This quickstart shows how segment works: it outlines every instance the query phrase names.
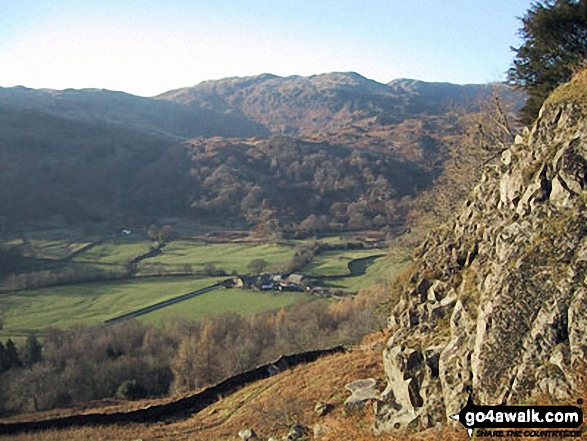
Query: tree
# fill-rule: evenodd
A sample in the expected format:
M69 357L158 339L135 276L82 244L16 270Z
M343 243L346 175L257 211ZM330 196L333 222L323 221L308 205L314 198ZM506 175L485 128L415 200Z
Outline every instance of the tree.
M198 355L196 358L196 368L199 386L203 386L211 384L218 380L221 376L222 367L220 364L222 357L222 351L220 347L222 343L216 336L217 324L215 319L211 318L207 318L202 322L202 326L198 342Z
M118 388L116 394L118 397L127 400L136 400L144 398L147 396L147 391L137 380L133 379L124 381Z
M171 362L171 367L174 378L173 385L173 389L176 393L180 393L193 390L196 388L197 372L197 358L199 355L197 338L193 335L188 335L183 338L178 349L177 355Z
M461 109L457 111L458 117L458 124L465 136L465 142L469 151L475 149L494 154L500 154L512 144L515 138L515 129L510 122L514 118L516 103L507 92L507 86L495 85L491 87L490 96L483 96L475 105L475 109ZM482 152L476 152L474 157L479 158L483 156Z
M524 89L530 94L525 106L520 111L522 121L529 124L535 119L542 104L547 97L557 86L570 80L573 72L587 58L587 0L545 0L547 1L533 3L525 16L521 18L522 26L519 33L525 42L519 47L511 49L517 54L512 65L508 72L508 78L509 82Z
M13 341L9 337L6 344L6 350L7 368L14 367L18 367L22 366L16 347Z
M251 273L257 275L262 273L265 268L267 268L268 264L264 259L253 259L248 263L247 268Z
M8 361L7 353L3 343L0 340L0 374L9 368Z
M24 366L28 368L32 367L35 364L40 362L42 357L42 346L34 335L27 338L22 356Z
M171 229L168 225L161 227L155 224L151 224L147 230L147 236L152 240L156 242L160 245L166 243L169 238L171 233Z

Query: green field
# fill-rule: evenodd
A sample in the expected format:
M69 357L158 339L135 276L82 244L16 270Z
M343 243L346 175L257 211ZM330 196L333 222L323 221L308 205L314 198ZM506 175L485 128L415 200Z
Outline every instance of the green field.
M359 259L371 256L383 254L381 250L352 250L348 251L327 251L318 255L314 259L303 271L307 276L331 276L346 275L350 274L348 266L351 261L355 259Z
M202 271L206 265L213 264L216 269L222 269L229 274L234 271L240 274L248 273L247 265L254 259L263 259L269 263L269 270L282 270L292 258L295 250L294 245L280 244L221 243L210 244L198 241L184 240L177 240L169 243L158 256L143 260L138 267L141 274L150 274L157 273L157 267L162 267L168 272L181 272L187 264L195 271Z
M0 335L11 336L26 335L34 331L49 327L67 328L77 324L96 324L113 317L183 294L208 286L216 282L217 278L196 279L192 278L166 278L130 279L97 283L89 283L32 290L0 295L0 308L5 328L0 331Z
M152 323L161 323L173 318L180 318L192 320L200 320L206 316L215 315L228 311L234 312L244 315L262 311L278 309L289 306L301 301L307 301L310 296L297 292L280 293L276 292L264 292L236 289L221 289L209 292L139 317L139 320Z
M346 292L356 292L374 284L391 280L407 267L410 261L410 254L405 251L398 251L377 259L367 267L363 275L352 277L348 277L334 278L323 280L322 283L325 287ZM337 263L339 268L343 259L338 259L333 256L332 261ZM332 268L333 272L337 267L334 263L330 265L325 263L326 268ZM374 253L376 255L382 253Z
M75 257L74 261L79 262L116 265L124 265L140 255L147 253L151 250L154 243L148 240L119 240L117 241L110 241L102 243Z
M187 239L170 241L159 255L141 261L138 266L138 277L116 280L81 283L0 294L0 315L4 324L0 337L22 337L49 327L68 328L77 324L90 325L211 285L225 277L181 277L172 275L177 272L189 273L200 272L211 265L228 273L246 274L248 264L254 259L263 259L268 262L268 271L278 271L284 269L292 258L299 241L275 244L238 242L212 243ZM33 257L56 261L49 263L57 270L67 270L92 273L100 269L108 269L113 274L123 275L128 262L152 250L153 242L144 238L109 238L91 247L89 241L78 240L33 239L27 245ZM356 292L374 283L390 279L408 264L409 256L399 251L371 262L360 261L359 264L367 264L362 275L351 275L349 265L353 260L383 254L382 249L329 251L319 254L302 272L328 288L348 292ZM218 289L141 316L142 321L160 323L173 317L197 320L205 316L230 311L245 314L285 307L297 302L307 300L307 295L300 293L273 293L234 289ZM328 238L329 244L338 244L341 238ZM144 277L162 273L167 275L159 277Z
M26 252L23 254L28 257L34 257L40 259L45 259L56 260L65 259L73 253L78 251L89 244L89 242L73 242L54 240L41 240L33 239L28 242Z

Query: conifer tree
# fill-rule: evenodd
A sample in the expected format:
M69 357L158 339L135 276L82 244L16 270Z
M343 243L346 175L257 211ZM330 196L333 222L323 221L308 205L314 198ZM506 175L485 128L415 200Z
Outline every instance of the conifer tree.
M0 373L1 373L8 369L8 361L7 352L3 343L0 340Z
M17 349L13 341L9 338L6 343L6 348L7 368L14 367L21 367L22 364L18 355Z
M24 366L30 368L35 364L40 362L42 357L42 346L34 335L28 337L26 341L23 353L23 362Z

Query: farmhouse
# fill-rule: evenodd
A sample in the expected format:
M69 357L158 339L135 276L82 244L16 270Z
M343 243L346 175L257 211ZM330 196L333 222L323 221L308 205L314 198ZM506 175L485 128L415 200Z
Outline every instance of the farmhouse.
M276 290L283 291L302 291L307 290L310 284L308 279L304 275L298 274L265 274L257 276L245 275L238 276L234 281L235 285L233 286L248 289L257 289L263 291L272 291Z

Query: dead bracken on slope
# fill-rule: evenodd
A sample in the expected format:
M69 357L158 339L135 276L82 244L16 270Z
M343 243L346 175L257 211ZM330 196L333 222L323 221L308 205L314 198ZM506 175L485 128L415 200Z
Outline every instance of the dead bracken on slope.
M233 394L225 397L197 414L175 418L171 417L149 424L130 423L123 425L72 428L1 437L0 439L53 441L65 439L111 440L115 439L172 440L237 440L239 431L250 426L263 440L273 436L278 439L287 434L293 424L301 424L312 433L315 424L321 423L325 432L320 440L353 440L370 439L370 425L374 417L370 409L348 418L343 412L344 402L349 394L343 386L359 377L375 377L380 384L383 380L380 352L382 335L378 334L362 346L347 353L338 353L323 358L313 363L298 366L244 387ZM317 401L328 405L328 413L319 416L314 410ZM367 424L358 424L365 419Z
M415 268L389 321L392 333L383 355L388 384L378 405L375 430L379 433L403 429L422 429L439 423L447 424L448 416L461 410L471 392L476 404L527 403L546 398L551 402L575 403L579 369L587 354L587 240L585 236L587 228L587 75L583 71L570 83L557 90L545 104L533 128L517 138L512 146L503 152L499 161L486 167L480 183L471 193L462 210L454 220L431 233L417 251Z

